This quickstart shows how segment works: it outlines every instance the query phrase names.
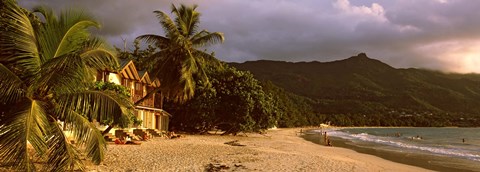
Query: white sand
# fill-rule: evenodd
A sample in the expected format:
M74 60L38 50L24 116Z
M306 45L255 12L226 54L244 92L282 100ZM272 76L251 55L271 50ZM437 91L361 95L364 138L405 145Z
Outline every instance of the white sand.
M338 171L429 171L421 168L388 161L374 156L358 153L348 149L322 146L305 140L294 133L301 129L279 129L268 131L267 135L272 137L267 137L257 134L249 134L248 137L240 136L197 135L188 135L182 138L169 140L158 138L145 142L140 145L109 145L106 159L100 166L89 166L88 171L204 171L208 169L220 169L224 171ZM235 140L246 146L231 146L223 143Z

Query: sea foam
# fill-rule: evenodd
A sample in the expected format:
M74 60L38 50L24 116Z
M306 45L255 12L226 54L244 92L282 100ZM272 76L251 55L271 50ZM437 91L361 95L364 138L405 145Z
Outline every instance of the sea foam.
M428 153L447 156L451 156L468 159L475 161L480 161L480 155L458 147L450 146L450 148L445 145L435 144L428 144L422 143L422 140L415 140L410 137L395 137L381 136L371 135L367 133L362 133L354 134L338 130L331 130L333 131L328 131L328 135L335 137L337 137L355 142L361 141L367 143L377 144L399 148L398 150L416 152L420 150L424 152L424 153Z

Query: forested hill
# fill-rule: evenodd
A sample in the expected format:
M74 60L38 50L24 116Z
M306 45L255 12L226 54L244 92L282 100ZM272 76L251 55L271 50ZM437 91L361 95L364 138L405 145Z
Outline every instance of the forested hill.
M439 72L419 69L396 69L378 60L372 59L362 53L347 59L330 62L296 62L268 61L264 60L229 64L240 70L247 70L253 73L256 78L262 81L268 80L289 92L312 99L316 102L314 106L316 113L325 114L388 114L398 117L413 116L433 116L445 122L444 118L448 118L447 124L443 123L440 125L458 125L474 123L480 123L480 75L474 74L447 74Z

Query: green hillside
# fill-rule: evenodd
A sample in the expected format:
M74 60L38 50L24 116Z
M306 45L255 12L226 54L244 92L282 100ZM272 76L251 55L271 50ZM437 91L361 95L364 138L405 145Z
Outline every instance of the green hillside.
M439 72L419 69L396 69L378 60L369 58L363 53L344 60L329 62L295 62L269 61L265 60L241 63L233 63L229 64L239 69L251 71L260 81L269 81L291 93L311 99L315 101L314 107L315 113L332 117L332 115L344 115L351 119L355 119L351 116L362 116L375 115L381 118L388 116L402 122L401 118L416 118L418 124L418 118L427 119L423 121L425 126L443 126L447 125L466 126L478 126L480 122L480 74L447 74ZM383 124L379 121L377 125L398 125L400 124ZM420 125L416 124L401 123L400 125Z

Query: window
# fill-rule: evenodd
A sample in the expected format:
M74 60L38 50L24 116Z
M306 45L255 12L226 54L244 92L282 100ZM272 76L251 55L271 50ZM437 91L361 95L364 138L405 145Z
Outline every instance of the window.
M142 84L140 83L135 83L135 90L140 91L142 90Z
M128 79L124 78L122 80L122 85L128 88L130 88L128 85Z

